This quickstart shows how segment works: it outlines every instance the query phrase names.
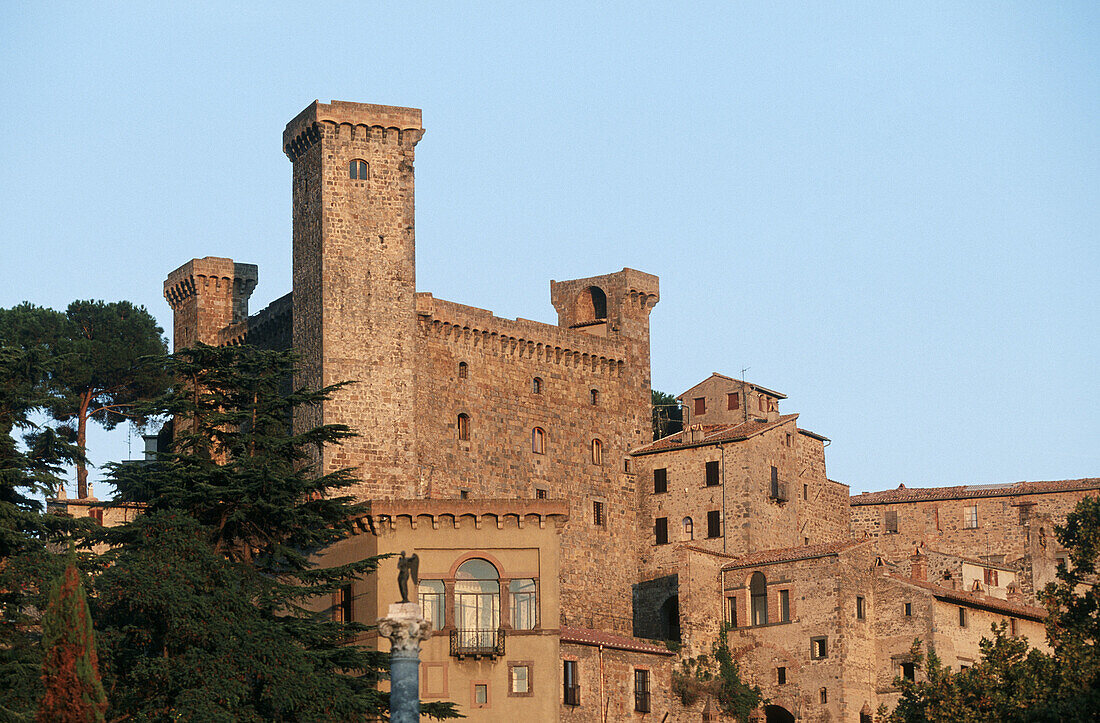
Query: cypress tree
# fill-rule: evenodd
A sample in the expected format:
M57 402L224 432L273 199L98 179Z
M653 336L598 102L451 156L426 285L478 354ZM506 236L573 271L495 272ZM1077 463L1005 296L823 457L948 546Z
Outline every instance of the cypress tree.
M41 667L45 691L35 719L41 723L93 723L103 721L107 703L99 672L93 629L85 592L75 562L75 554L70 546L67 564L52 593L42 621L45 656Z

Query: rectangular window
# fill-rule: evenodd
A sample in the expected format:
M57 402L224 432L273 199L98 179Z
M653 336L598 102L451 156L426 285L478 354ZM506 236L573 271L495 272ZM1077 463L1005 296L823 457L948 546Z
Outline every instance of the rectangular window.
M663 545L668 543L668 521L667 517L663 517L655 519L655 544Z
M912 662L904 662L900 664L902 678L911 681L915 681L915 664Z
M548 499L548 490L545 488L540 488L536 487L535 494L536 499Z
M786 684L786 667L777 667L777 684L782 685Z
M333 620L337 622L349 622L353 621L353 597L351 584L347 584L343 586L332 595L332 612Z
M1009 618L1009 634L1014 637L1018 635L1017 630L1017 620L1014 618Z
M822 687L819 692L819 699L821 704L827 704L828 700L827 689L828 688Z
M778 474L778 470L776 466L770 466L770 496L774 499L780 499L780 484Z
M887 534L894 534L898 532L898 520L897 511L885 511L885 522L884 529Z
M912 616L912 603L906 602L904 605L904 615L908 617L908 616Z
M786 432L786 436L785 443L787 447L792 447L793 445L793 438L792 434Z
M606 524L606 520L604 504L602 501L593 501L593 524L597 526L603 526Z
M537 618L537 588L536 581L531 578L520 578L509 581L509 589L512 625L515 630L529 630L536 628Z
M1032 506L1032 504L1025 503L1020 505L1019 510L1019 524L1022 525L1026 524L1029 520Z
M662 468L653 470L654 490L654 494L667 492L667 469Z
M811 659L823 659L828 657L827 642L827 636L823 636L819 637L811 637Z
M473 685L473 696L472 707L479 708L483 708L488 707L489 701L488 682L477 683L476 681Z
M442 580L420 580L417 591L419 604L425 619L432 623L433 629L438 630L444 627L445 623L444 615L445 593L445 587Z
M736 392L732 393L727 393L727 410L738 410L740 407L740 394Z
M707 534L708 538L717 538L722 537L721 522L721 512L718 510L712 510L707 512Z
M694 405L693 412L695 416L700 416L705 414L706 408L706 401L704 397L703 397L693 399Z
M646 713L650 711L650 689L649 670L641 669L635 669L634 673L635 683L635 711Z
M89 515L98 525L102 526L104 523L104 510L101 508L89 508Z
M738 627L738 620L737 609L738 605L736 597L731 597L727 599L728 603L728 621L731 627L734 628Z
M984 568L984 580L986 585L992 587L998 587L998 571L994 569Z
M865 598L862 596L856 596L856 613L857 619L865 619Z
M959 627L964 628L968 627L968 621L967 610L963 607L958 607L959 615Z
M530 669L529 664L510 664L509 668L510 678L510 695L515 696L531 696Z
M977 505L972 505L965 508L964 513L964 528L969 529L976 529L978 526Z
M790 622L790 601L789 590L784 589L779 591L780 615L780 622Z
M803 487L803 499L808 500L808 484L804 484Z
M563 701L565 705L569 705L576 706L580 704L580 698L579 693L580 689L577 665L577 661L571 660L565 660L563 663Z
M719 484L719 461L708 461L705 465L705 482L706 486L715 486Z
M767 408L767 404L765 398L761 394L758 398L758 408L760 412L766 412Z

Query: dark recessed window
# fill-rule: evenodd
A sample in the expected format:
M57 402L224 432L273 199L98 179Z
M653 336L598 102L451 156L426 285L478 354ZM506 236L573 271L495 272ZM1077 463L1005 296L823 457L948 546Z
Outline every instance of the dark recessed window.
M712 510L707 512L707 534L708 538L717 538L722 537L721 520L721 510Z
M780 613L780 622L790 622L790 601L789 590L784 589L779 591Z
M668 521L666 517L655 518L655 543L659 545L668 544Z
M900 664L902 677L907 680L911 681L915 681L915 664L912 662L904 662Z
M738 604L736 597L730 597L728 600L728 620L731 627L734 628L738 627L738 616L737 612Z
M777 667L777 684L782 685L786 684L787 680L786 672L786 667Z
M819 692L819 700L821 704L827 704L828 700L827 689L822 687Z
M536 487L535 491L535 495L536 499L548 499L548 490L545 488Z
M635 711L646 713L650 711L650 687L649 670L641 669L635 669L634 673L635 681Z
M684 517L682 521L683 539L689 541L693 540L693 519L690 517Z
M966 608L962 607L958 607L959 615L959 627L964 628L968 627L968 616Z
M565 705L576 706L580 704L580 699L579 692L580 690L577 661L571 660L565 660L563 663L563 701Z
M661 468L653 470L654 488L654 493L667 493L667 468Z
M827 640L827 636L823 636L819 637L811 637L811 659L823 659L828 657Z
M458 379L468 379L468 364L465 362L460 362L458 366Z
M706 486L717 486L720 482L720 470L718 461L709 461L705 463L705 482Z
M363 160L356 159L349 162L349 178L353 180L369 180L369 166L367 162Z
M865 619L865 598L862 596L856 596L856 613L857 619Z
M532 381L532 392L535 394L542 394L543 386L543 382L541 378L535 377Z
M750 579L751 611L751 625L758 626L766 625L768 621L767 588L766 578L762 572L754 572Z
M597 526L604 526L606 522L605 506L603 501L593 501L593 524Z
M599 401L599 391L596 389L590 389L590 401L591 405L598 405Z
M458 415L457 421L458 439L461 441L469 441L470 437L470 416L464 413Z
M332 594L332 617L335 622L353 622L353 597L351 584L346 584Z
M906 602L904 605L904 616L912 616L912 603Z

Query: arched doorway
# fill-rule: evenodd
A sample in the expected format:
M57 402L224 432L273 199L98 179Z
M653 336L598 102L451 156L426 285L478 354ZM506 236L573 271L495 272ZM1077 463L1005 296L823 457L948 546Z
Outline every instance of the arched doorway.
M794 723L795 719L791 713L781 706L775 705L767 705L764 709L766 723Z
M671 596L661 607L661 622L665 640L678 641L681 639L679 608L678 596Z

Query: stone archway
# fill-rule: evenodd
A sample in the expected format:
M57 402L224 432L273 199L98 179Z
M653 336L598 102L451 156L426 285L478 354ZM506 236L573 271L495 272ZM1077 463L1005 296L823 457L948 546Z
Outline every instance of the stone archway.
M793 715L786 709L781 706L775 705L768 705L764 707L765 719L765 723L794 723L795 719Z

